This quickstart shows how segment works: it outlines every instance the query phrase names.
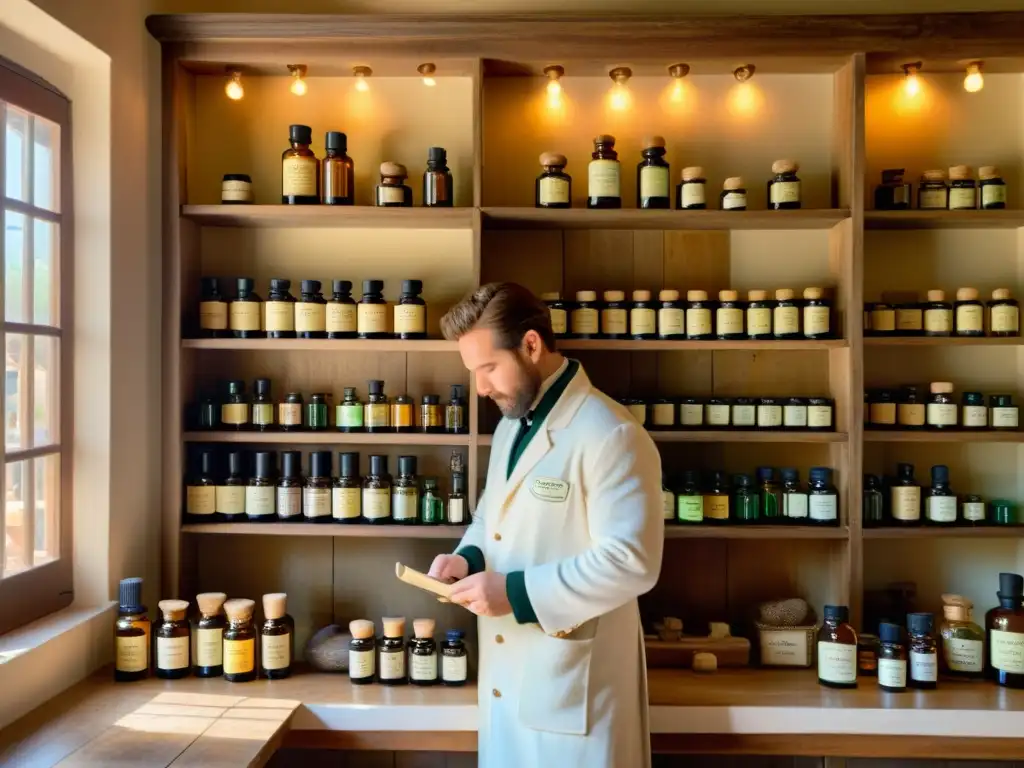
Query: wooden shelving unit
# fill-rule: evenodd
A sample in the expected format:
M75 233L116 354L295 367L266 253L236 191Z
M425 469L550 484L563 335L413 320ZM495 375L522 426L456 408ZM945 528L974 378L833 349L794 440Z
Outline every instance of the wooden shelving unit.
M302 351L325 353L368 353L372 352L429 353L458 353L457 344L441 339L414 340L384 339L238 339L231 338L217 339L189 338L180 340L182 349L191 350L242 351L269 353Z
M382 208L366 205L354 206L218 205L183 205L180 216L201 226L249 228L361 228L472 229L477 212L472 208L431 209L417 208Z
M197 535L238 535L326 537L388 539L460 539L466 530L466 526L410 526L388 525L345 525L330 523L323 524L301 523L213 523L211 524L186 524L181 527L182 533Z
M806 351L840 349L849 345L845 339L752 341L748 340L644 340L586 339L565 338L557 342L558 348L565 351L624 351L628 352L713 351Z
M922 211L918 210L900 211L865 211L865 228L875 230L900 229L904 230L925 229L1016 229L1024 226L1024 211L1020 210L1005 209L999 210L949 211Z
M557 229L694 230L768 230L829 229L850 216L849 209L811 209L772 211L725 211L715 210L693 211L622 209L616 210L562 209L540 209L532 207L483 207L482 211L484 228L501 230L518 229Z
M991 336L975 337L880 337L871 336L863 338L865 346L874 347L987 347L993 346L1018 347L1024 344L1021 337L995 337Z
M868 443L925 443L929 444L946 443L1024 443L1024 432L1013 431L1005 432L991 430L969 431L941 431L937 430L905 431L894 430L890 431L864 430L864 441Z
M291 432L275 431L261 432L243 431L235 432L213 431L206 432L198 431L184 433L183 438L186 442L205 443L274 444L289 445L339 446L350 445L441 446L470 446L471 440L470 435L454 434L437 434L343 433L335 431L315 432Z

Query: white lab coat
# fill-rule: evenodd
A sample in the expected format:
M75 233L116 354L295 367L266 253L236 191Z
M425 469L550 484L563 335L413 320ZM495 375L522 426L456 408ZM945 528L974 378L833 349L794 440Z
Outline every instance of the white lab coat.
M520 422L503 418L494 437L484 492L473 520L459 547L475 544L484 553L487 569L498 572L525 571L525 585L539 624L519 625L512 614L499 618L479 617L479 765L483 768L531 768L545 766L600 768L643 768L650 765L646 671L637 596L653 588L660 571L663 543L660 456L652 440L626 409L593 387L581 367L521 456L510 478L506 481L509 452Z

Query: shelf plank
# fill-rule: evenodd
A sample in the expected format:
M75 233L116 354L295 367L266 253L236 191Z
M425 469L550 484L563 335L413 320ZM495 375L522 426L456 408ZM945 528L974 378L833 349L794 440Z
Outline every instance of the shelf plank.
M457 343L439 339L415 340L381 339L249 339L222 338L218 339L182 339L182 349L233 351L312 351L325 353L330 352L361 352L458 353Z
M204 226L245 228L292 227L321 228L367 228L472 229L475 208L391 208L367 206L289 205L182 205L181 216Z
M1024 431L1010 431L980 430L975 431L909 430L876 430L864 429L864 441L877 443L894 442L935 443L1020 443L1024 442Z
M956 538L1024 538L1024 526L1002 526L992 525L973 527L935 527L931 526L909 527L890 527L864 528L862 536L866 539L901 539Z
M418 433L408 434L386 433L342 433L335 430L287 432L283 431L200 431L186 432L183 437L186 442L209 443L243 443L309 445L399 445L422 446L468 446L470 442L470 434L426 434Z
M812 209L769 211L740 211L698 210L694 211L626 209L611 210L573 209L550 209L519 207L485 207L481 209L485 228L494 229L615 229L638 230L766 230L829 229L850 216L849 209Z
M744 340L731 341L725 340L642 340L570 339L558 339L557 346L560 350L646 351L771 351L815 350L843 348L849 343L844 339L810 340L774 340L770 341Z
M867 211L864 215L866 229L882 230L935 229L1003 229L1024 227L1024 210L1004 210L932 211L927 210L895 211Z
M742 442L775 443L832 443L847 442L848 434L839 432L818 432L791 430L760 431L756 430L694 430L664 431L650 430L649 434L655 442Z
M989 337L908 337L866 336L863 341L865 346L903 346L926 347L970 346L1018 346L1022 344L1022 337Z
M185 524L181 527L182 533L199 534L222 534L245 535L345 537L364 538L435 539L460 539L466 531L466 526L388 525L347 525L331 523L324 524L304 523L240 523Z
M735 539L769 539L788 540L799 539L846 540L848 536L848 529L844 527L820 526L762 525L731 525L669 524L665 527L665 539L690 538Z

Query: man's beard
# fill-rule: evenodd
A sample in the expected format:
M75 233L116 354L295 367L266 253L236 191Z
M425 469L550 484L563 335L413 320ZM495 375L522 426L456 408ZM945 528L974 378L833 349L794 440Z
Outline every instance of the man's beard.
M532 361L525 360L517 351L516 358L519 375L513 392L508 394L502 393L501 400L494 399L504 417L514 419L523 418L528 413L542 386L542 379L539 371Z

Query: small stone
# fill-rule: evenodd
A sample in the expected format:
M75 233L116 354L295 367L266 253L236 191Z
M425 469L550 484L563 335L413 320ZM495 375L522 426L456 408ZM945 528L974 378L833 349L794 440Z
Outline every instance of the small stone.
M308 641L305 650L304 658L316 671L329 673L344 673L348 672L349 656L349 646L352 636L339 625L331 624L317 631Z
M806 622L809 609L806 601L798 598L779 600L762 603L759 608L760 621L764 624L771 626L801 626Z

